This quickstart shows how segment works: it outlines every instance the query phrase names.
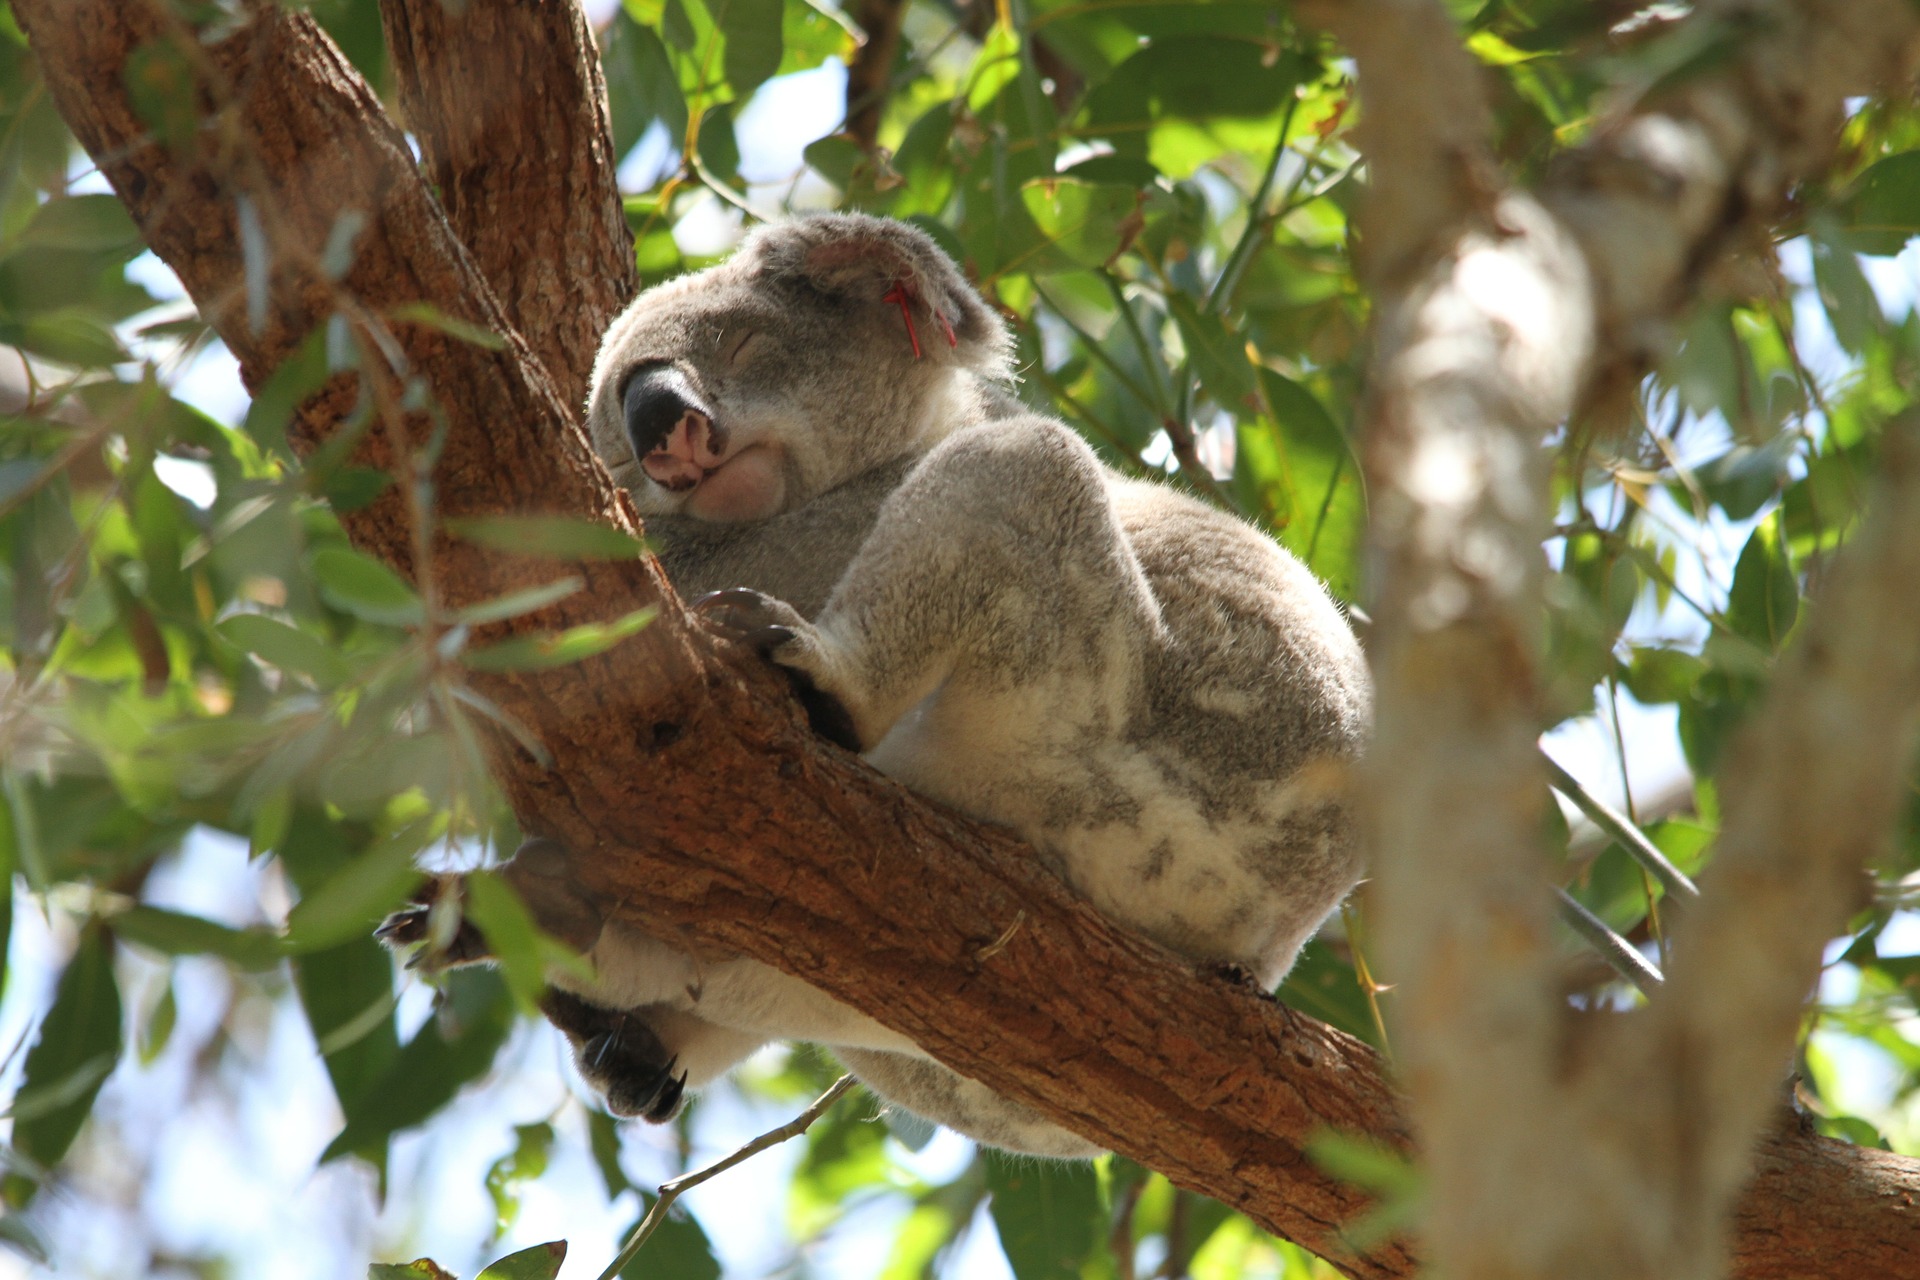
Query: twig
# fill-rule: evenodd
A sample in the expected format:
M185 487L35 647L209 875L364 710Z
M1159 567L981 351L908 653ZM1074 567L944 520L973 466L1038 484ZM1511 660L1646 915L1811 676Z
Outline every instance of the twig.
M1650 997L1665 983L1662 973L1635 948L1563 889L1555 887L1558 910L1563 920L1593 946L1615 971L1625 978L1644 994Z
M856 1081L850 1073L841 1077L795 1119L754 1139L724 1158L705 1168L661 1184L655 1201L620 1251L597 1280L616 1280L622 1270L632 1261L648 1238L664 1219L668 1210L681 1194L758 1154L803 1133L831 1107Z
M1551 785L1575 804L1596 826L1619 842L1626 851L1662 885L1669 897L1679 902L1692 902L1699 898L1699 889L1685 874L1678 870L1637 826L1588 792L1580 782L1543 751L1539 754L1545 762Z

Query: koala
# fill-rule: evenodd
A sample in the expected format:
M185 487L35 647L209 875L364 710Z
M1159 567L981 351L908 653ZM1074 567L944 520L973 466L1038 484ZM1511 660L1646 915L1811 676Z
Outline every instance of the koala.
M1342 784L1368 733L1371 691L1362 654L1343 615L1311 573L1265 534L1169 486L1115 473L1069 428L1015 398L1008 329L928 235L903 222L833 213L758 227L727 262L647 290L610 327L596 362L586 420L597 453L633 498L670 578L709 627L755 648L794 677L820 728L911 789L1019 833L1047 866L1104 914L1199 962L1242 968L1270 989L1362 871ZM700 963L620 922L603 922L564 885L564 852L538 843L516 856L539 918L565 921L595 964L596 981L551 996L547 1013L574 1041L583 1073L619 1112L665 1119L683 1096L773 1038L822 1043L883 1099L990 1145L1050 1157L1097 1155L1088 1142L934 1061L912 1041L783 973L749 959Z

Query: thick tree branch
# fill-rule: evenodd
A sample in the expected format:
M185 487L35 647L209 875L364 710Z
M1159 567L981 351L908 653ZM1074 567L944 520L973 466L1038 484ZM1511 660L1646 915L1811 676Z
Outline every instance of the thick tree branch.
M383 0L382 17L405 112L448 220L490 283L509 320L541 360L566 406L585 404L592 361L606 326L638 289L639 281L617 185L604 82L593 34L577 5L518 0Z
M1015 839L922 802L808 734L779 681L692 632L651 565L582 565L590 587L529 622L553 627L659 604L662 618L636 638L580 665L479 683L548 747L552 768L505 749L498 775L526 825L578 851L581 879L639 924L703 952L742 952L791 971L912 1036L950 1065L1227 1203L1361 1276L1411 1276L1414 1259L1396 1243L1355 1254L1338 1236L1366 1200L1318 1172L1302 1148L1327 1127L1405 1145L1390 1086L1366 1047L1121 932L1064 891ZM131 50L171 36L156 8L110 0L14 0L62 110L157 250L178 272L257 387L306 331L344 303L368 321L410 301L508 332L508 321L369 93L310 22L272 7L204 55L215 119L178 154L152 142L126 102L123 69ZM538 363L515 337L499 352L460 343L427 326L392 326L408 372L433 388L448 428L434 483L441 514L563 509L631 522ZM1920 1228L1881 1189L1920 1190L1911 1161L1866 1168L1849 1148L1779 1144L1749 1207L1758 1277L1769 1259L1842 1250L1841 1233L1920 1251ZM439 538L419 565L404 504L392 500L344 517L357 543L407 570L430 570L453 603L526 584L537 569ZM250 326L232 204L241 191L267 207L278 253L267 326ZM367 215L357 263L337 289L309 267L340 211ZM327 436L355 402L355 378L344 373L305 409L299 433L310 443ZM366 447L374 461L401 461L378 432Z

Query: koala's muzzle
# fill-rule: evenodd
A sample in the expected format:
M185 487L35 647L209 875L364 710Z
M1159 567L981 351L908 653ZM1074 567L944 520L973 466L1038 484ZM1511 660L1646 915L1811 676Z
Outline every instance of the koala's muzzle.
M714 415L694 391L689 380L681 371L670 365L659 365L639 371L631 378L623 394L623 408L626 431L638 461L666 445L678 426L692 414L710 423Z

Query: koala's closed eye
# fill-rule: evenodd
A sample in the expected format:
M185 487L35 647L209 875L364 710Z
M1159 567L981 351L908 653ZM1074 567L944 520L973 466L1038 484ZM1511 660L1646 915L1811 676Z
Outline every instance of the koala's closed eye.
M739 365L752 349L760 345L761 333L749 329L728 335L723 344L724 359L731 365Z

